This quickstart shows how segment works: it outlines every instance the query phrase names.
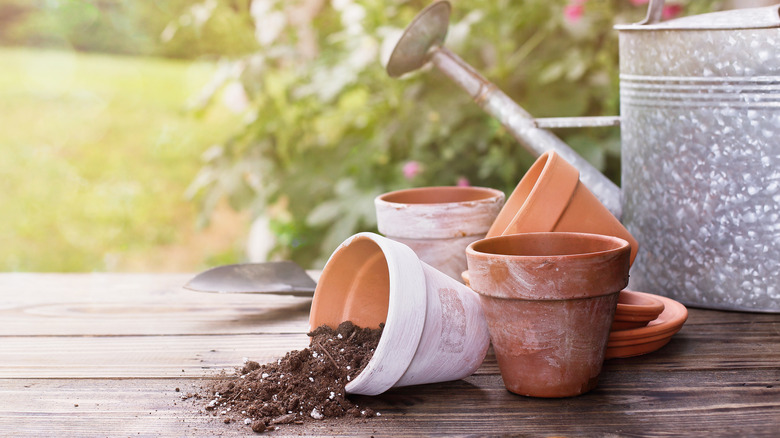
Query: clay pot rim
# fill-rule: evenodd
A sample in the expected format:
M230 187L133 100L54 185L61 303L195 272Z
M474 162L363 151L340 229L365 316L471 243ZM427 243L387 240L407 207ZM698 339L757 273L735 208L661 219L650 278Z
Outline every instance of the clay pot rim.
M479 187L433 186L408 189L382 194L374 198L378 231L386 236L396 239L413 239L429 241L435 239L456 239L474 236L469 242L463 242L464 250L466 244L485 235L505 201L504 193L495 189Z
M489 257L496 257L510 260L529 261L542 258L548 260L573 260L590 258L596 255L604 255L615 254L630 248L630 243L622 238L598 234L570 232L553 232L542 232L524 233L498 236L479 240L474 242L467 247L466 252L473 256L482 258ZM560 254L536 254L532 255L506 254L491 252L480 251L478 248L483 245L487 245L500 240L525 240L532 239L555 240L566 240L571 238L580 238L577 240L598 240L605 244L610 243L614 246L600 251L579 252Z
M474 186L428 186L426 187L421 187L397 190L379 195L376 199L384 203L400 205L431 205L442 206L451 205L470 204L483 202L492 203L505 198L505 194L501 191L496 189L486 187ZM424 194L428 192L444 192L448 195L463 195L466 199L441 202L424 202L412 201L397 198L419 194ZM465 197L468 194L473 195Z

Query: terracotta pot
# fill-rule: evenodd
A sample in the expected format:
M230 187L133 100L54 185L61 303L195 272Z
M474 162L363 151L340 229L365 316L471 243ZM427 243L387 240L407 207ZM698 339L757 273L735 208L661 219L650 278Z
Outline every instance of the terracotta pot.
M489 188L453 186L449 187L428 187L403 190L383 194L375 199L375 204L379 231L386 236L407 245L417 253L421 260L452 277L459 280L461 272L466 269L465 248L471 243L484 237L502 207L505 197L503 192Z
M502 377L508 390L517 394L539 397L564 397L578 395L595 387L605 356L605 350L619 294L628 282L630 249L627 241L615 237L580 233L548 233L510 235L482 240L469 245L467 253L471 286L480 296Z
M629 242L631 246L630 260L632 264L638 249L638 243L619 221L607 209L579 180L579 171L557 154L551 151L540 156L521 180L509 198L485 237L534 232L575 232L599 234L618 237Z
M349 320L361 327L378 327L380 323L386 323L377 348L366 368L346 385L346 391L353 394L377 395L392 387L461 379L472 374L482 364L489 345L489 334L477 293L421 261L409 247L373 233L359 233L349 238L336 249L325 266L316 287L309 320L310 330L324 324L335 328L342 322Z

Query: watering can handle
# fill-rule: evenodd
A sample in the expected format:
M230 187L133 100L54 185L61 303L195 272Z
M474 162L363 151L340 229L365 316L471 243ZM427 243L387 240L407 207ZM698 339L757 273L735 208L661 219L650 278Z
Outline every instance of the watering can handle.
M482 76L468 64L446 47L439 46L429 52L431 62L442 72L467 92L479 106L502 122L511 134L530 152L538 156L550 150L554 151L579 170L582 183L619 219L621 215L620 189L599 171L551 132L539 127L542 123L538 123L529 113L515 102L495 85ZM611 124L615 124L616 118L612 118Z
M662 19L663 15L664 0L650 0L648 5L648 9L646 17L641 21L635 24L643 25L659 23Z

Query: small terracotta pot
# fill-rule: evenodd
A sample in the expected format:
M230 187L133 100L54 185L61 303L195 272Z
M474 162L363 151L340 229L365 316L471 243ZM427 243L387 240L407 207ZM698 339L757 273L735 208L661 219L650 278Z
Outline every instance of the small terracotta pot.
M467 250L471 287L479 293L501 374L507 389L517 394L539 397L564 397L578 395L595 387L605 356L605 350L619 293L627 285L630 251L628 242L617 237L578 233L548 233L510 235L481 240L470 245Z
M477 294L457 281L422 262L409 247L373 233L359 233L349 238L336 249L325 266L317 284L309 318L310 330L324 324L334 328L347 319L359 326L375 328L385 322L384 330L377 347L366 368L346 385L346 391L353 394L377 395L393 387L456 380L469 376L482 364L489 345L489 334Z
M502 207L505 197L504 193L494 189L478 187L426 187L395 191L381 195L375 199L375 204L379 231L386 236L407 245L417 253L421 260L459 281L461 272L466 269L465 248L471 243L484 237Z
M579 171L555 152L549 151L540 156L521 180L509 198L485 237L534 232L575 232L599 234L618 237L629 242L631 247L630 260L632 264L638 249L638 243L626 229L579 180Z
M624 290L620 293L614 320L611 330L623 330L642 327L646 326L649 322L655 320L664 310L664 303L648 294L633 292L635 291Z
M689 313L683 304L666 297L639 292L633 293L657 300L664 304L664 309L658 317L650 322L647 326L638 328L614 331L610 333L607 346L606 359L637 356L655 351L667 344L676 333L680 330L687 319Z

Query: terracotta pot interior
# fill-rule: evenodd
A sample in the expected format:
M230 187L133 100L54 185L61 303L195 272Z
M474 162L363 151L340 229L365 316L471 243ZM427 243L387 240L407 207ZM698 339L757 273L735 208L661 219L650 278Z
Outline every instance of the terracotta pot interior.
M356 238L352 243L339 249L328 263L319 280L311 310L310 324L312 329L324 323L334 328L348 319L359 326L375 328L386 321L389 305L390 283L387 261L379 246L369 238Z
M497 192L489 189L477 187L461 187L453 186L451 187L431 187L402 190L385 194L380 197L380 199L387 202L403 204L429 204L448 203L471 202L480 200L494 198Z
M531 233L527 234L510 235L476 241L471 248L476 252L496 255L537 257L583 255L618 250L628 245L626 241L613 237L600 235L573 233Z
M537 182L541 176L549 160L550 154L545 154L538 159L525 174L518 185L510 196L489 230L487 237L492 237L501 235L509 227L515 216L524 206Z

